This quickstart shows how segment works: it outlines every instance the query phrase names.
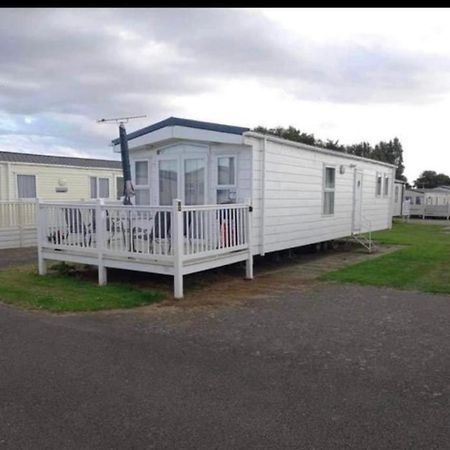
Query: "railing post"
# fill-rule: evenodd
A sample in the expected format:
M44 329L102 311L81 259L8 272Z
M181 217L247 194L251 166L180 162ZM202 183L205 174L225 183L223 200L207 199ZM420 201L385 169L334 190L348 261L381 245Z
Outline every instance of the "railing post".
M23 205L24 205L23 200L19 200L17 204L17 218L19 233L19 247L22 248L23 246L23 220L24 222Z
M246 262L246 279L253 279L253 263L252 244L253 230L252 221L252 217L253 207L249 201L249 205L246 211L246 216L247 218L246 223L247 227L246 234L248 249L248 256Z
M38 253L38 271L39 275L46 275L47 271L47 264L46 260L42 257L42 248L44 236L45 235L44 230L44 221L42 212L41 207L42 201L39 197L36 200L36 234Z
M105 219L105 213L103 209L104 203L104 199L97 199L96 203L95 212L95 242L96 248L98 255L98 284L101 286L107 284L107 270L104 265L103 258L105 235L106 226Z
M183 214L181 200L177 199L173 199L172 216L172 227L173 241L174 263L174 297L178 299L183 297L183 255L184 251L183 226Z

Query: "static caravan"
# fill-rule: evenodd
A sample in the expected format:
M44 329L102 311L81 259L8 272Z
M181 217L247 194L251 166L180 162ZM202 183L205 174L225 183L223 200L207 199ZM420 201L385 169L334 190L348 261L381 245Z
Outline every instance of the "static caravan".
M410 189L405 192L405 198L410 201L411 207L411 216L421 216L422 218L431 217L436 217L449 219L450 215L450 187L446 186L440 186L433 188L416 190Z
M182 275L240 261L247 261L247 277L252 278L252 256L389 228L392 224L392 201L395 167L389 164L257 133L247 128L181 119L173 117L128 134L132 175L136 195L134 206L111 207L99 206L99 221L103 215L102 256L89 258L87 250L81 260L99 265L99 282L106 283L106 267L118 267L174 275L175 297L182 297ZM45 259L63 259L65 252L74 260L69 245L58 239L49 246L47 242L41 250L40 265L45 273ZM49 217L57 206L43 203L40 207L43 219L42 242L48 235ZM115 152L121 151L118 139L112 141ZM122 231L113 236L114 228ZM97 241L94 235L89 242ZM65 226L63 219L58 226Z
M0 248L28 247L36 245L35 204L37 197L51 201L76 201L100 198L111 200L117 200L117 194L123 191L121 187L123 182L121 165L121 161L69 157L0 151Z
M89 158L69 157L24 153L8 152L0 151L0 201L10 201L34 199L38 197L48 200L61 201L70 201L95 198L116 199L118 194L122 190L122 173L121 162L117 160L106 160Z

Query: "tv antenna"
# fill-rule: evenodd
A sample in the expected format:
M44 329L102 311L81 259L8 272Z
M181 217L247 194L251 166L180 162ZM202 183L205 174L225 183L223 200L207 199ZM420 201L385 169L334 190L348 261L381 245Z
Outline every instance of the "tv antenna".
M132 205L131 198L135 194L133 185L131 179L131 172L129 158L128 140L126 130L124 124L134 119L145 118L147 115L141 115L139 116L133 116L113 118L108 119L102 118L104 119L97 120L97 123L108 123L113 122L119 125L119 137L121 152L121 157L123 173L124 183L124 196L123 205Z
M113 118L107 119L103 118L99 120L97 120L97 123L113 122L118 123L127 123L130 121L129 120L142 118L146 118L148 116L144 115L141 115L137 116L133 116L123 117Z

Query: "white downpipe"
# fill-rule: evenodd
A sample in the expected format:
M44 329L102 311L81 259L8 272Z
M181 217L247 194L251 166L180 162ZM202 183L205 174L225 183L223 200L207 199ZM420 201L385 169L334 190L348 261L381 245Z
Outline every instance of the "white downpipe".
M261 234L260 238L261 246L261 253L260 251L261 256L265 256L265 224L266 202L266 157L267 137L264 137L263 141L262 162L262 168L261 191Z

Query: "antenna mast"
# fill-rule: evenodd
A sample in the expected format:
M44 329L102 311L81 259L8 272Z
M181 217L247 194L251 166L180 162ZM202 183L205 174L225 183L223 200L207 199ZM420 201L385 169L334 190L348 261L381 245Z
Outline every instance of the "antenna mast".
M129 155L128 142L126 130L124 124L129 122L129 120L141 118L145 118L147 115L142 115L138 116L133 116L114 118L97 120L97 123L108 123L113 122L119 125L119 136L121 151L121 157L124 181L124 196L123 205L132 205L131 198L135 194L133 185L131 179L131 171L129 159Z

